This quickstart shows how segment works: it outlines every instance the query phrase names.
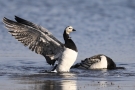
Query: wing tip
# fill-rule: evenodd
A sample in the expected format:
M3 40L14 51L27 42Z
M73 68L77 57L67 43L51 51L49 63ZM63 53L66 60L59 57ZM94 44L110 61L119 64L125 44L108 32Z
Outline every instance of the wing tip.
M15 15L14 14L14 19L17 21L21 19L21 18Z
M5 17L4 16L2 20L4 24L7 24L11 22L11 20ZM19 18L19 17L15 15L15 20L18 20Z
M5 16L3 19L3 22L5 25L8 20Z
M3 23L5 26L5 28L10 29L8 28L11 24L10 23L10 20L8 18L4 17L3 19Z
M6 28L8 29L12 27L13 27L15 22L5 17L3 18L3 22Z
M15 15L14 15L15 18L19 16Z

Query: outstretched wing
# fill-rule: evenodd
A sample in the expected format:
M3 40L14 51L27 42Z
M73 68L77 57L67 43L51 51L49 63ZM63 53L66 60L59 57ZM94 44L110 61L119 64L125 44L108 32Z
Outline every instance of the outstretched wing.
M82 68L89 69L91 65L97 63L101 61L101 57L100 59L101 54L97 55L96 55L89 58L87 58L83 60L79 63L78 63L71 67L74 68Z
M56 62L54 61L59 58L64 49L63 44L58 40L46 29L29 21L23 19L16 16L15 15L15 19L17 22L10 20L4 17L3 19L3 23L4 23L7 29L9 29L9 31L12 35L13 36L19 41L25 45L23 46L28 46L30 50L34 51L38 54L39 54L43 55L46 59L48 64L52 65Z

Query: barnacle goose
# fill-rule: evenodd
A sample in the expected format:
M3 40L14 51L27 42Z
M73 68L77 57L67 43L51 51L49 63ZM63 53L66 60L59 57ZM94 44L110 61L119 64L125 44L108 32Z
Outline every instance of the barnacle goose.
M19 41L25 45L23 46L28 46L30 50L34 51L38 54L40 54L44 56L48 64L53 65L57 59L58 63L56 68L55 68L57 72L69 72L71 67L75 61L77 57L78 53L78 52L77 48L75 44L69 36L70 33L76 30L71 26L66 27L64 31L63 36L65 43L65 44L62 43L58 40L46 29L41 26L40 26L29 21L23 19L17 16L15 16L15 20L17 21L13 21L9 19L8 20L5 16L3 19L3 24L4 22L5 26L9 31L12 35L13 36Z
M103 54L97 54L99 55L95 55L89 58L87 58L83 60L79 63L76 64L72 66L72 68L76 68L89 69L124 69L124 67L116 67L116 65L114 61L109 57Z

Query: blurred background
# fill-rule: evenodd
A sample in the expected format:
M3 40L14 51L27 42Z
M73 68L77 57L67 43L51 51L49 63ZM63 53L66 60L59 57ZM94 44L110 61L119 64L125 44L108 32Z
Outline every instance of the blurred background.
M135 1L133 0L78 0L37 0L32 1L30 0L1 0L0 3L0 21L1 19L0 26L0 57L38 57L42 59L44 59L43 57L32 52L25 47L19 42L12 37L7 31L2 22L2 18L5 17L14 20L14 15L16 15L20 17L47 28L56 38L62 42L63 42L63 38L62 34L65 27L70 25L74 27L77 31L77 32L71 34L72 39L73 39L77 46L79 51L78 59L77 62L87 57L98 54L105 54L115 60L113 61L120 62L126 62L130 61L135 62L135 54L134 56L135 48Z

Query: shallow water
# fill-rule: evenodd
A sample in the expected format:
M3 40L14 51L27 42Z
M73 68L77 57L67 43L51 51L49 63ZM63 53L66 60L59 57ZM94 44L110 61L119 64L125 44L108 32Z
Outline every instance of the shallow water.
M104 54L112 58L116 62L117 66L125 67L127 69L109 70L86 70L72 69L70 73L59 73L61 74L47 72L47 70L51 70L52 67L46 64L44 57L43 57L32 52L25 47L11 36L4 27L3 23L0 21L0 28L1 26L0 33L0 90L61 90L91 90L89 89L96 90L128 90L126 89L134 90L135 86L134 81L135 83L135 54L134 56L135 48L135 2L134 0L88 0L83 1L81 0L74 0L62 1L54 0L56 1L48 0L32 1L22 0L24 1L12 0L1 0L0 3L1 12L0 14L0 18L7 17L13 20L13 16L16 15L31 21L37 24L41 25L45 27L52 32L54 36L63 42L62 34L65 27L71 24L77 31L71 34L72 38L78 47L79 53L76 63L87 57L89 57L98 54Z

